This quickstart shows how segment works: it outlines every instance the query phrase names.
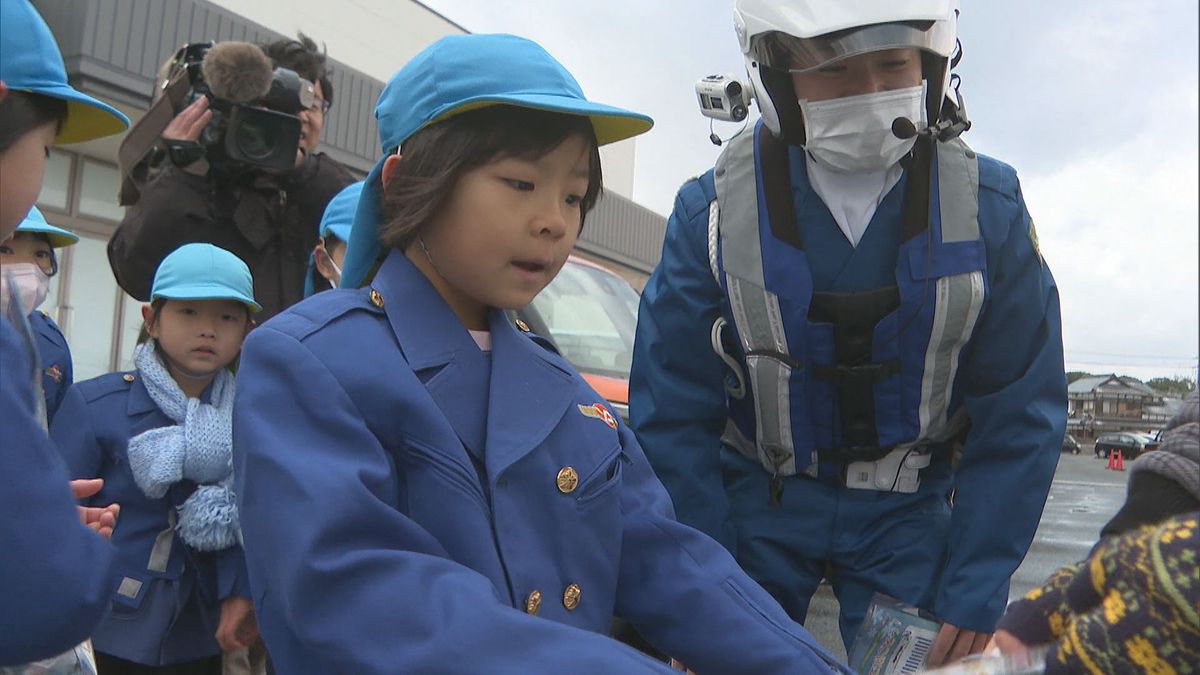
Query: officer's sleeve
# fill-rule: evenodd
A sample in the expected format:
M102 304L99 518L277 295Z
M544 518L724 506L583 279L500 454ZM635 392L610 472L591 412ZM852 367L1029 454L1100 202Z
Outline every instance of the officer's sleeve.
M616 614L630 620L653 645L701 673L838 673L843 668L802 626L792 621L778 603L740 568L729 552L705 534L672 519L671 504L631 432L621 424L622 445L628 461L623 470L621 501L624 525Z
M182 244L210 239L213 222L208 205L209 189L207 178L188 173L173 166L167 167L143 188L138 202L126 208L125 215L109 242L107 249L111 269L121 288L138 300L148 301L155 271L164 257Z
M981 316L960 377L971 427L954 480L955 489L946 565L934 610L942 619L963 629L992 632L1005 607L1010 579L1032 543L1058 461L1065 425L1067 405L1058 290L1038 250L1030 218L1018 186L1004 204L1014 212L1005 239L989 251L990 297Z
M67 465L69 476L73 479L87 479L100 477L100 473L103 463L103 450L94 433L87 404L79 387L68 388L50 429L50 434L59 453Z
M0 538L0 666L20 664L62 653L85 639L107 611L112 552L109 543L81 524L68 485L67 471L43 429L35 422L30 375L33 371L21 353L15 333L5 320L0 319L0 440L0 506L6 515Z
M708 201L696 180L681 188L667 226L661 260L648 281L641 297L630 384L630 420L653 468L672 498L678 519L714 537L732 551L736 545L720 468L720 437L728 417L724 387L725 366L712 349L710 334L721 308L721 291L709 268L707 242Z
M240 367L234 419L234 466L245 552L260 625L279 672L300 673L352 672L358 674L486 672L493 673L561 672L670 673L666 667L609 638L528 615L498 601L497 591L486 577L447 558L435 538L397 509L403 482L391 455L367 424L337 379L306 346L267 325L255 330L246 340ZM294 645L303 650L303 661L292 651L277 645Z

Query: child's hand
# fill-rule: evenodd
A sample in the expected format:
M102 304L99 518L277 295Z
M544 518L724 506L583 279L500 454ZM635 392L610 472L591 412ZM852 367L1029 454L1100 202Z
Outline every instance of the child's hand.
M233 596L226 599L222 602L220 619L218 629L215 636L223 652L234 652L252 645L258 640L259 635L251 601L247 598Z
M101 536L106 539L110 538L114 529L119 513L120 505L115 503L104 507L77 507L81 523L97 532ZM98 493L103 486L103 479L83 479L70 481L73 497L78 500L86 498Z

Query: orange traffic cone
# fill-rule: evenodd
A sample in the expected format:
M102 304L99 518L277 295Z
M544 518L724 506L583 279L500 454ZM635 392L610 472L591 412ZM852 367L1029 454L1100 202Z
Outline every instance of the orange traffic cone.
M1123 462L1122 451L1118 449L1114 451L1116 455L1115 466L1115 471L1124 471Z
M1108 452L1106 470L1114 470L1116 465L1116 454L1118 452L1114 449L1110 449Z

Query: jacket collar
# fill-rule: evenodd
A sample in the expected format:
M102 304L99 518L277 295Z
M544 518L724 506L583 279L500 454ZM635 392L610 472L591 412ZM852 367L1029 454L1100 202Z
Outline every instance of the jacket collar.
M492 479L539 444L555 428L574 392L573 376L553 363L542 348L517 331L503 311L493 310L489 318L493 350L488 378L488 361L457 317L428 280L399 250L389 252L371 284L377 293L406 360L414 372L438 368L437 377L422 377L427 390L463 443L478 455L484 450L471 445L486 445L485 464Z

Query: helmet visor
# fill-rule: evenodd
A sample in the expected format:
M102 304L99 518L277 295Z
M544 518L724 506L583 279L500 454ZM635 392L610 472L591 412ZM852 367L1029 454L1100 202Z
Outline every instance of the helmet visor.
M778 31L762 33L751 38L751 52L764 66L792 72L804 72L845 59L867 53L898 48L915 48L948 58L955 45L955 27L951 21L939 20L876 24L827 34L811 38L800 38Z

